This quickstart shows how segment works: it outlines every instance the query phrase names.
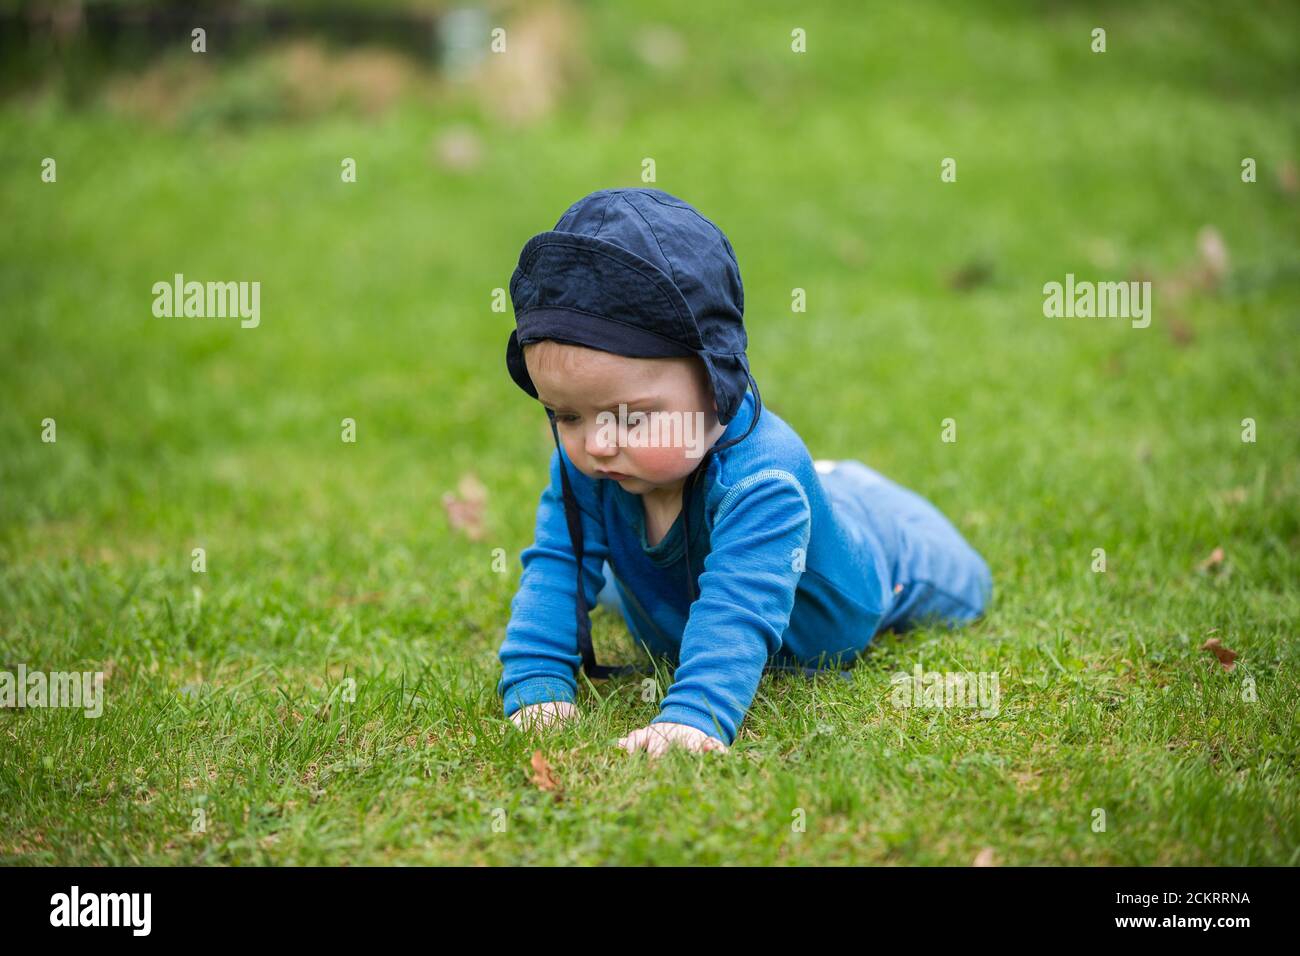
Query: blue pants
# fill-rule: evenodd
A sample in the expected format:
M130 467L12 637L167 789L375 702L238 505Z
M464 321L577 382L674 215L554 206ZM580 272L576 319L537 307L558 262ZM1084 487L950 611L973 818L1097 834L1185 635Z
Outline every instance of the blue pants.
M887 577L891 602L878 630L905 630L926 621L956 626L979 617L986 609L992 597L992 581L988 565L944 515L925 498L893 482L857 460L815 461L820 477L837 510L844 509L857 526L867 528L883 550L880 561L881 577ZM605 584L597 601L625 618L612 571L607 561L604 568Z

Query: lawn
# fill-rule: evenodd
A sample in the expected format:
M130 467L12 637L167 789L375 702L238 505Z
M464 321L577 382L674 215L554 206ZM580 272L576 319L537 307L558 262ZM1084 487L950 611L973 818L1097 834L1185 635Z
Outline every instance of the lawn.
M52 708L0 709L0 864L972 864L1295 864L1300 861L1300 588L1300 234L1297 9L1080 5L837 5L819 12L675 1L654 7L569 7L581 63L529 122L509 122L465 86L398 96L389 109L303 109L253 80L277 69L269 55L223 64L174 112L125 109L109 96L73 102L43 81L0 101L0 671L103 671L103 716ZM634 677L580 688L581 722L552 734L523 735L502 718L496 657L552 449L543 411L508 379L503 354L513 315L492 309L525 241L593 189L639 184L647 156L660 188L692 202L729 234L744 274L750 362L767 406L796 428L816 458L858 458L935 501L989 561L996 587L991 613L970 628L880 636L848 678L766 677L730 755L627 756L613 742L657 712ZM1043 285L1066 278L1154 281L1153 322L1043 316ZM153 316L151 287L174 276L261 282L261 322ZM922 670L998 673L999 713L894 706L892 676ZM443 498L475 480L485 489L481 528L452 526ZM606 658L627 651L627 631L601 610L596 635ZM1212 638L1239 654L1229 671L1203 645ZM538 786L532 761L539 750L559 788ZM790 51L792 28L807 30L807 53ZM41 182L42 158L57 159L57 182ZM341 182L342 158L357 160L357 182ZM1107 29L1107 52L1090 51L1096 26ZM1257 160L1257 182L1242 182L1243 158Z

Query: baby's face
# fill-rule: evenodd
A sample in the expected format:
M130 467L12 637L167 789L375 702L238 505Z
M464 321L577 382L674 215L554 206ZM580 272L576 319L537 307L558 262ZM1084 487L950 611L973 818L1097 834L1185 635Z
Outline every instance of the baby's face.
M524 359L541 403L554 412L559 437L570 462L591 478L617 480L624 490L639 495L675 490L698 465L703 452L714 445L725 429L720 423L703 363L697 358L631 358L589 348L544 340L524 347ZM632 430L638 424L633 412L660 413L659 418L645 418L640 434L659 436L647 447L633 447ZM620 403L626 404L626 438L621 445L616 431ZM665 424L680 421L681 426L668 429Z

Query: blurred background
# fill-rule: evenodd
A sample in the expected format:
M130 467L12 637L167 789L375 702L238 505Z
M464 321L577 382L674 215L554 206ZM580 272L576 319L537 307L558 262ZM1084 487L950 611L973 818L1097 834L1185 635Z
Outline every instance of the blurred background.
M753 370L769 406L799 430L815 457L858 457L936 500L991 560L1009 628L1055 613L1122 621L1149 611L1150 595L1176 592L1189 561L1236 535L1260 614L1288 615L1297 532L1297 153L1300 14L1295 4L1133 3L618 3L2 2L0 15L0 633L10 647L60 646L94 659L119 655L212 667L256 653L315 662L325 645L347 660L388 663L453 654L491 669L551 448L543 412L508 380L502 353L513 322L505 290L522 244L593 189L650 184L689 201L728 232L743 270ZM1153 280L1157 293L1150 329L1119 320L1043 318L1042 285L1069 274L1092 280ZM186 279L261 282L261 323L153 316L153 283ZM190 592L192 548L203 546L216 599L188 631L167 617ZM1130 573L1079 580L1078 561L1103 542ZM368 612L365 640L346 638L356 607ZM506 550L512 573L493 573L488 555ZM1258 421L1258 443L1240 441L1244 418ZM957 422L957 444L938 440L943 419ZM956 159L957 182L940 182L943 158ZM1242 183L1243 157L1257 161L1257 182ZM807 312L791 311L792 289L806 290ZM40 441L45 418L57 422L57 443ZM344 418L356 421L356 443L340 440ZM1107 51L1092 52L1094 28L1106 29Z

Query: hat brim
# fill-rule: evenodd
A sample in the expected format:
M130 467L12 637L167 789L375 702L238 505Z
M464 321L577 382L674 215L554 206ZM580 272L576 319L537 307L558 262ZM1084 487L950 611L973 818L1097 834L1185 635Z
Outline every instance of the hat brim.
M538 308L517 315L517 326L511 333L507 344L506 361L510 375L523 391L536 399L537 393L524 359L523 346L537 341L550 340L591 348L633 358L703 357L700 353L682 344L644 329L611 319L565 308Z

